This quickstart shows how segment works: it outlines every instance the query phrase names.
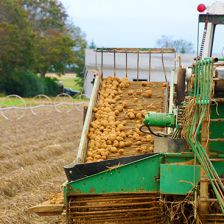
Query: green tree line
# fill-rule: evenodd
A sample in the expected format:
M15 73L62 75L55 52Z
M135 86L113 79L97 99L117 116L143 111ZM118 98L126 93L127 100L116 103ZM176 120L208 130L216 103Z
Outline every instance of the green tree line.
M0 2L0 85L0 90L5 91L4 87L5 83L10 84L10 78L12 78L15 86L12 86L12 92L16 85L17 82L21 81L21 74L25 74L26 78L36 79L38 78L33 78L31 74L39 74L38 79L44 79L46 72L53 72L63 74L67 71L74 72L81 76L84 68L84 50L87 44L85 37L80 28L69 22L68 14L60 1L56 0L5 0ZM45 81L40 83L49 83L49 81ZM10 92L8 89L6 92ZM41 88L44 89L43 85Z

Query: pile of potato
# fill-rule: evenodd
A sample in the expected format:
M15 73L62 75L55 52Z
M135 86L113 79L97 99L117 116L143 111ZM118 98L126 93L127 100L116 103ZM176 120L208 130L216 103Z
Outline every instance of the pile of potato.
M135 155L154 151L153 150L153 139L151 135L143 134L139 129L148 110L138 110L130 109L128 102L122 99L125 91L132 102L140 95L144 95L144 97L151 97L153 93L149 90L142 92L142 90L136 91L131 90L127 91L130 84L127 78L121 79L114 77L108 77L103 80L100 90L97 105L93 110L94 114L94 118L91 123L88 135L89 141L86 162L93 162L105 160L112 158L124 156L133 154L133 148L135 151ZM131 148L132 152L130 152Z

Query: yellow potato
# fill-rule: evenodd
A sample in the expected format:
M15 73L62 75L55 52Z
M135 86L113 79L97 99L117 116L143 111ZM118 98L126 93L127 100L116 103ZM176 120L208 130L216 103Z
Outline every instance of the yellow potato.
M140 90L138 90L134 93L137 95L141 95L142 93L142 91Z
M130 119L134 119L135 118L135 114L132 112L130 112L129 111L128 116Z
M119 149L118 152L121 156L122 155L124 154L124 149Z
M128 93L128 95L133 95L134 92L131 90L129 90Z
M119 145L119 141L117 140L115 140L113 144L113 146L118 147Z
M119 115L120 111L119 113L119 110L115 110L115 114L116 116Z
M149 98L151 98L152 94L152 90L148 90L144 92L144 96L145 96Z
M144 81L143 83L142 81L142 86L145 86L143 87L147 86L148 82Z
M110 152L113 153L117 153L118 151L116 147L111 147Z
M120 148L121 148L125 147L125 143L122 141L121 140L119 144Z
M136 118L141 119L142 119L142 114L141 113L137 113L136 116Z

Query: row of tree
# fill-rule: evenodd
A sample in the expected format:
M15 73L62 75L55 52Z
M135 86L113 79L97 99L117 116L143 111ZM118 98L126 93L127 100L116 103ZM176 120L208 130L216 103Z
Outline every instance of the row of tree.
M194 52L193 45L192 43L182 39L173 39L173 38L169 36L163 35L157 42L157 46L163 48L175 48L178 53L192 53Z
M30 71L34 73L38 73L44 76L49 71L63 74L68 70L81 74L84 66L84 50L87 44L85 38L85 37L80 28L69 22L67 14L62 4L59 0L5 0L0 2L0 78L15 71Z

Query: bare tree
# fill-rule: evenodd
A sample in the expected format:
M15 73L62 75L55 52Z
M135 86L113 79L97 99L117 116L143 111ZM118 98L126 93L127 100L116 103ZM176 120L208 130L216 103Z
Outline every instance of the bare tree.
M163 48L175 48L177 52L182 53L192 53L193 51L193 45L192 43L182 39L173 40L173 38L169 36L163 35L162 35L160 39L157 42L157 46Z

